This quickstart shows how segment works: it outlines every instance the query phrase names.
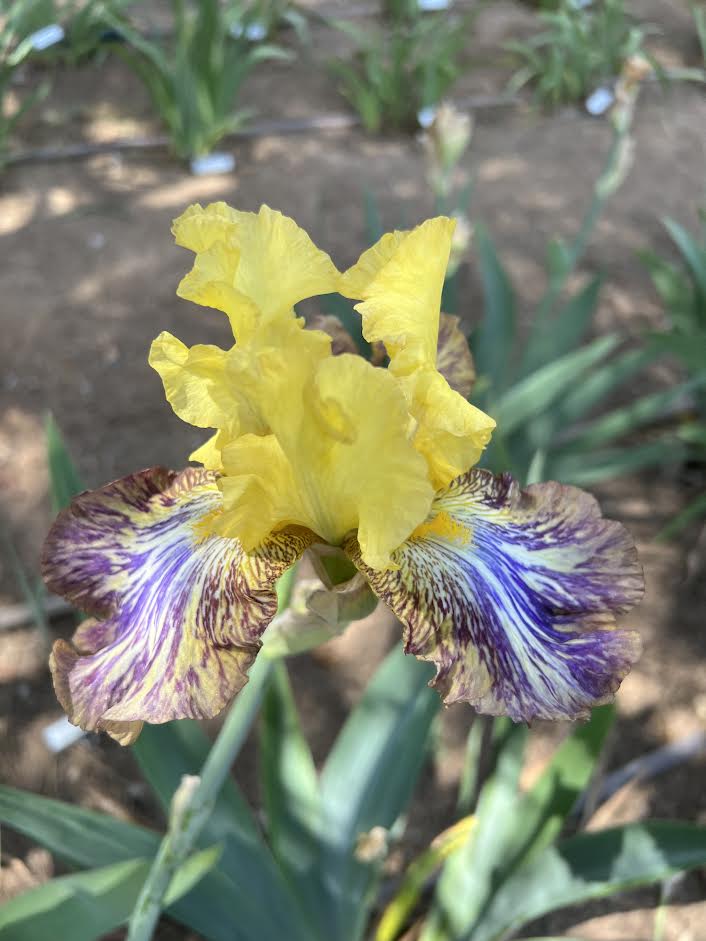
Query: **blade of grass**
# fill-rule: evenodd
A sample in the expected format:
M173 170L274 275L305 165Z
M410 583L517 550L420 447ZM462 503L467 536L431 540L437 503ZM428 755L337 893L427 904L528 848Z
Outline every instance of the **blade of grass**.
M511 724L508 720L496 720L494 727L494 741L497 752L497 762L494 770L485 783L481 792L475 816L476 822L463 846L450 856L444 866L437 885L432 906L421 936L421 941L461 941L472 929L492 890L494 872L504 859L507 849L513 845L515 820L513 811L516 804L519 776L523 765L527 731L524 726Z
M311 877L311 871L317 862L320 848L320 798L318 780L311 752L304 736L284 662L280 661L274 664L264 702L260 735L261 749L261 776L268 836L274 855L300 901L307 907L311 920L316 923L320 920L321 908L315 882Z
M582 374L606 357L617 345L620 339L614 333L599 338L580 350L574 351L539 369L514 385L496 402L493 415L506 436L524 423L543 412L553 403L562 397L567 390L575 386Z
M367 906L363 903L380 877L376 866L356 860L355 853L358 838L376 827L391 828L407 805L426 756L426 744L431 723L439 708L439 697L427 686L433 672L428 665L404 654L398 646L387 657L377 671L358 704L351 712L328 757L321 775L321 810L326 844L322 853L321 870L324 880L322 899L329 912L329 936L341 941L360 939L367 921Z
M493 396L497 397L505 390L509 375L509 360L516 329L516 301L513 287L487 231L483 226L477 225L475 231L484 297L484 313L482 322L475 331L472 346L479 375L488 377L492 383Z
M46 417L45 424L45 437L51 489L53 511L56 513L68 506L72 498L85 489L77 470L68 450L65 440L52 414L48 413Z

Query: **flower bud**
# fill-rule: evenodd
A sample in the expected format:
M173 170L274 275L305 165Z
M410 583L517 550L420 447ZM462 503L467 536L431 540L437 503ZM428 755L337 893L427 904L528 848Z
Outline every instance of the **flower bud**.
M620 131L627 130L632 122L634 110L642 83L653 71L652 67L647 59L643 55L635 54L626 59L615 88L615 104L611 114L611 118L616 129Z
M447 195L450 188L452 175L471 139L473 130L473 122L471 116L457 110L452 104L444 103L437 109L435 117L429 129L422 137L428 160L430 184L438 195Z

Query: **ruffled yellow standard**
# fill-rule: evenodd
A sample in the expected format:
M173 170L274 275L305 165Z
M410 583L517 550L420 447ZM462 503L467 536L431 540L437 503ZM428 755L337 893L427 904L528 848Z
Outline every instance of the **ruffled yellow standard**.
M491 436L495 422L453 390L436 367L440 319L441 296L455 223L452 219L442 217L429 220L410 232L396 232L385 235L342 276L339 290L344 296L362 300L356 307L362 316L364 337L371 342L383 342L390 358L389 370L397 377L416 425L414 433L415 446L426 458L435 490L444 487L478 461Z
M327 544L346 556L404 622L407 650L436 663L440 687L448 702L464 698L484 710L526 720L535 716L575 717L610 697L639 651L636 635L615 628L614 613L632 605L641 591L641 577L629 538L620 525L603 520L594 500L576 490L547 484L522 492L509 479L473 469L490 437L495 422L468 401L473 365L457 321L439 312L454 223L441 216L410 231L387 234L343 275L294 221L264 206L255 215L218 204L191 207L173 224L176 241L195 253L194 265L179 286L178 295L228 315L236 342L228 349L202 345L189 348L166 332L153 342L149 361L162 378L168 401L180 419L214 433L190 458L205 467L178 475L159 469L143 472L78 498L57 520L47 542L43 564L48 584L94 616L69 644L60 641L51 660L57 692L72 721L129 742L143 723L214 714L239 689L275 611L274 582L304 552ZM390 365L381 369L350 351L352 344L335 329L335 354L327 331L307 328L293 308L305 298L335 292L356 300L365 339L384 346Z

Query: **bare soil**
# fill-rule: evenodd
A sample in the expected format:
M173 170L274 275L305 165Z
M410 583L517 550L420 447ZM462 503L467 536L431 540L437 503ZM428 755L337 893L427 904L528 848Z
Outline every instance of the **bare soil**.
M41 540L51 520L43 430L44 414L53 411L88 487L156 463L179 468L202 437L174 417L145 358L151 339L164 328L190 342L228 343L226 318L176 299L175 286L191 262L170 240L170 221L190 202L223 199L249 210L265 202L295 217L342 267L353 261L367 242L363 205L366 192L376 197L386 227L414 224L433 212L420 145L411 138L351 130L294 136L270 135L232 145L238 168L229 176L196 178L162 151L117 153L70 161L41 161L10 167L0 178L0 519L28 571L35 572ZM676 469L631 477L604 485L598 492L608 515L626 522L636 537L647 576L647 600L626 619L643 633L645 654L617 696L620 717L608 761L612 768L706 726L705 540L697 524L674 543L655 543L657 531L705 485L700 469ZM544 258L548 237L575 232L610 143L607 125L573 108L546 116L525 105L478 109L473 143L463 168L475 178L472 215L488 225L515 280L524 308L529 309L544 287ZM581 274L602 271L607 279L595 330L620 328L633 338L662 319L661 308L636 254L643 246L671 252L660 218L668 214L693 229L704 191L706 100L702 87L680 84L664 90L655 84L644 89L635 122L636 165L597 228ZM161 820L129 752L93 736L55 756L44 747L40 731L62 714L51 689L41 635L28 626L0 633L0 781L157 826ZM161 132L141 87L120 61L111 60L60 73L38 116L23 125L19 146L32 149ZM398 633L391 617L379 611L342 638L292 663L295 687L317 760L322 760L350 706ZM312 46L293 63L268 65L248 81L242 100L264 118L296 118L346 110L324 65L344 47L332 31L315 25ZM471 708L455 707L445 713L439 748L421 783L402 851L404 858L425 846L451 819ZM706 778L703 756L654 780L638 782L599 811L601 826L658 815L706 822ZM532 30L534 21L525 6L500 0L482 12L467 45L471 68L457 92L459 98L500 93L512 67L500 44ZM655 889L561 914L536 927L535 934L564 933L597 941L650 941L660 892ZM638 12L662 28L655 50L669 64L693 64L696 48L685 3L644 0ZM692 873L676 887L667 912L664 941L703 941L706 937L704 878ZM52 874L52 858L7 832L0 889L8 894ZM528 777L536 772L566 729L540 725L533 736ZM464 273L463 316L471 326L482 303L479 281L472 258ZM0 604L23 600L9 558L4 551L0 559ZM257 802L255 745L248 745L235 772L249 796ZM654 383L674 381L669 370L657 370ZM165 923L162 938L186 937ZM65 636L72 625L60 622L52 627Z

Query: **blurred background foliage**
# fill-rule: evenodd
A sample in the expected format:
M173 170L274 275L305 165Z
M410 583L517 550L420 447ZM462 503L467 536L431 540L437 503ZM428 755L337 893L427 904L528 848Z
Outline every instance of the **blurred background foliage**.
M516 41L508 46L523 63L511 81L512 88L518 89L528 82L534 87L536 96L542 103L552 107L586 98L597 87L613 81L631 55L644 54L644 38L650 27L646 24L638 24L628 12L624 0L606 0L600 3L581 4L571 0L541 3L541 14L544 30L524 42Z
M251 70L273 58L292 56L275 41L282 29L293 26L300 43L307 44L307 9L287 0L208 0L194 4L184 0L170 0L171 27L152 36L132 20L143 5L132 0L6 0L0 19L0 150L7 150L10 132L22 115L47 91L44 82L20 103L7 103L15 72L27 60L76 66L96 55L119 54L146 84L154 107L168 131L173 152L180 158L200 157L241 126L252 113L237 106L242 83ZM450 93L461 74L471 66L462 52L484 0L472 5L393 0L382 3L381 19L375 26L318 12L316 16L344 33L353 45L349 55L329 63L342 93L356 111L364 127L371 132L409 130L431 123L434 108ZM643 41L654 29L628 12L623 0L578 3L574 0L540 3L541 29L533 36L506 45L520 65L509 85L513 93L528 83L539 101L548 106L580 101L602 86L612 86L630 56L647 55ZM703 49L705 35L703 6L693 4L694 28ZM682 78L704 79L699 69L683 70Z

